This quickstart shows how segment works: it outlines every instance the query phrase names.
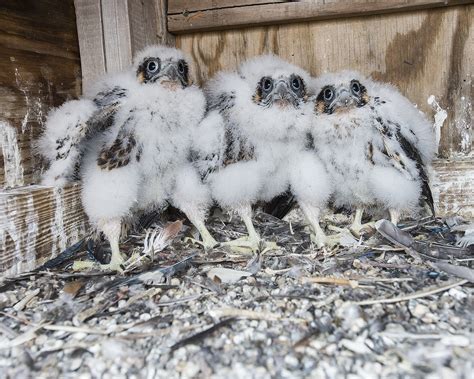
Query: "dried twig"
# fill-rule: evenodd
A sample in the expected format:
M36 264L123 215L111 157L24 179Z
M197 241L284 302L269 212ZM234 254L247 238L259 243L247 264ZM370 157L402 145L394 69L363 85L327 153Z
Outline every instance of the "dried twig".
M13 339L7 342L0 345L0 349L7 349L21 345L37 337L36 332L42 328L44 326L40 325L35 325L30 328L24 333Z
M305 277L300 280L304 283L332 284L337 285L349 286L352 288L357 288L359 285L358 281L344 278L326 277Z
M39 294L40 290L39 288L36 289L30 292L21 300L12 307L17 311L22 311L31 300Z
M304 319L298 318L285 319L273 313L265 312L261 312L243 309L233 308L220 308L209 311L210 315L215 318L228 317L233 317L237 318L258 320L275 321L279 321L286 320L299 323L301 322L305 323L309 321Z
M452 288L466 284L469 280L463 280L454 282L448 284L427 290L419 291L409 295L397 297L380 299L368 300L363 301L359 302L355 302L354 304L361 305L370 305L384 303L393 303L405 301L425 297L431 295L448 290Z
M206 337L222 327L229 325L229 324L237 319L235 317L231 317L222 320L207 328L180 341L171 346L171 352L179 348L188 344L194 344L199 342Z

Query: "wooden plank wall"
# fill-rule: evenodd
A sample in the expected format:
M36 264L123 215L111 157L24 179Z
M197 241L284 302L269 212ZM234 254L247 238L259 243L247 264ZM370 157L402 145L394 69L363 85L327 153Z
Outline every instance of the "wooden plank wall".
M84 234L86 225L76 186L62 190L28 185L39 182L42 167L41 160L35 155L34 142L40 134L49 110L69 99L77 98L81 93L81 70L73 0L0 0L0 7L0 273L10 274L35 267L42 260L47 259Z
M67 99L75 98L81 94L80 63L73 1L47 0L42 1L28 0L23 1L7 0L0 0L0 120L4 125L0 138L2 145L0 161L0 185L13 187L37 182L40 172L37 162L30 147L39 134L49 108L59 105ZM5 142L7 140L12 141L7 149Z

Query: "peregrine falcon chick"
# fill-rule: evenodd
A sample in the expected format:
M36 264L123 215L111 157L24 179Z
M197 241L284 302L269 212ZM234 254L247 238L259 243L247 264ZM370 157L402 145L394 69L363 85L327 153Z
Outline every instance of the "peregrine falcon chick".
M211 199L209 190L201 181L197 171L188 160L194 130L203 119L206 107L205 96L201 90L190 83L187 59L180 50L163 46L155 45L146 48L136 56L131 69L105 80L96 96L68 102L49 115L45 133L40 141L40 149L51 162L50 168L44 175L44 183L61 185L71 180L77 172L82 182L82 201L91 224L104 234L110 242L112 253L111 261L105 268L120 271L123 259L119 251L119 241L122 222L137 215L137 211L159 207L168 202L182 210L201 233L205 247L215 246L216 242L204 226L204 221Z
M314 142L314 150L325 166L334 184L332 199L336 207L345 207L357 210L351 230L357 233L362 229L361 221L364 210L389 210L392 223L398 224L401 212L413 213L418 210L421 203L427 203L434 215L433 199L429 185L428 171L436 150L435 140L431 125L424 115L406 98L390 85L379 83L354 72L345 71L339 73L322 75L313 82L315 90L314 108L315 112L311 131Z
M312 118L312 105L308 100L307 83L310 76L302 69L271 55L254 58L242 64L236 72L219 73L207 86L210 109L206 122L201 124L201 136L213 136L210 143L199 143L209 148L205 154L200 154L206 158L196 162L211 190L212 196L221 207L235 211L242 219L248 231L248 238L229 242L229 246L243 246L254 250L259 248L261 239L252 222L252 205L258 202L267 202L290 189L308 218L318 239L318 244L324 244L324 234L319 226L319 212L324 206L330 194L329 180L322 165L314 154L304 149L307 142L307 132Z

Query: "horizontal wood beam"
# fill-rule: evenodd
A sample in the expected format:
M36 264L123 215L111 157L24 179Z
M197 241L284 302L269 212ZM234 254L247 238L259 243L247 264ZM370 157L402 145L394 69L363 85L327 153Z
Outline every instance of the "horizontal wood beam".
M168 28L169 32L178 34L202 31L221 30L235 28L322 20L391 13L468 4L473 4L474 0L380 0L376 1L356 3L348 2L342 2L323 4L300 2L254 5L218 9L200 10L183 14L168 14Z
M28 186L0 192L0 276L12 276L24 271L32 270L76 242L86 234L87 230L86 218L81 205L79 185L73 185L62 189L40 186ZM474 165L472 156L450 160L436 160L433 165L435 173L432 185L438 216L444 216L458 214L468 218L474 218Z
M270 4L288 2L290 1L288 0L222 0L168 0L168 14L186 14L190 12L200 11L205 10L227 8L244 6Z

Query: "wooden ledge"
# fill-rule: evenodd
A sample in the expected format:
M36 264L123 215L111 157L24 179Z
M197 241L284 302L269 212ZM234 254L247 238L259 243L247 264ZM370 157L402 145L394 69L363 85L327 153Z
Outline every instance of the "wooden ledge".
M57 188L34 185L0 191L0 276L10 276L36 268L47 260L52 258L67 247L80 239L86 234L87 228L86 216L82 210L79 185L72 185L61 189Z
M276 3L260 2L240 0L241 1L225 1L225 3L234 3L234 5L221 8L214 7L207 9L209 1L203 1L201 6L184 5L185 3L181 1L169 6L168 15L168 31L175 34L203 31L221 30L235 28L312 21L383 14L468 4L473 4L474 0L381 0L373 2L359 3L343 2L324 4L301 2L290 2Z

